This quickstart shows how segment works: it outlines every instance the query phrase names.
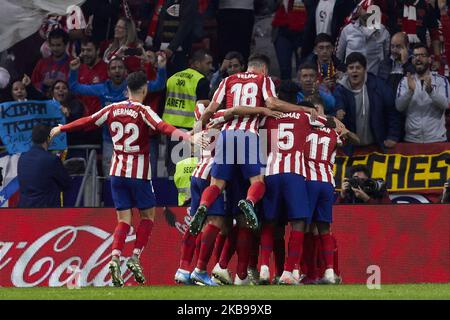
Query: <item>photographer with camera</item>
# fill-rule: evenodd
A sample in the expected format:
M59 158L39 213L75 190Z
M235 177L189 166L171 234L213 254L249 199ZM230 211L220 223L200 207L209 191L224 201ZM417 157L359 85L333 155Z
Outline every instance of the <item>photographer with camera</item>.
M450 203L450 177L444 185L441 201L440 202L444 204L446 203Z
M372 179L370 176L370 171L368 167L364 165L356 165L350 169L350 178L344 178L341 188L341 191L338 198L337 203L344 204L390 204L391 202L385 186L385 182L381 179Z

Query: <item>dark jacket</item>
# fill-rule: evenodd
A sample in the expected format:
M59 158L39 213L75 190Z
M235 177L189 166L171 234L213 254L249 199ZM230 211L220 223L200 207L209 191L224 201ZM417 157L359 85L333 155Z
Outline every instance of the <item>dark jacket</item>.
M383 141L387 139L399 141L401 130L400 114L395 108L395 100L393 91L387 85L384 81L369 72L366 84L369 98L370 110L370 124L372 133L377 144L384 149ZM356 132L356 105L353 92L349 90L340 84L338 84L334 92L336 100L336 110L343 109L346 113L343 122L349 131ZM345 151L351 152L351 147Z
M38 145L33 145L29 151L22 154L19 159L18 164L18 176L20 193L19 206L23 208L42 207L60 207L60 192L66 190L70 187L71 179L59 158Z
M307 57L313 51L316 34L316 11L319 1L320 0L305 0L304 2L308 16L304 31L304 38L302 50L302 59ZM333 12L331 27L332 32L331 37L335 43L339 35L344 24L345 18L350 15L353 10L356 6L353 0L336 0Z

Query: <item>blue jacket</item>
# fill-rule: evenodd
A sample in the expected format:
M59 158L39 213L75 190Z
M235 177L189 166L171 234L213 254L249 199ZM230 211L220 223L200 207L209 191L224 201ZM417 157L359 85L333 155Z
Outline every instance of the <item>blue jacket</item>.
M74 93L82 95L99 97L102 107L104 107L110 104L123 101L127 99L127 81L123 81L119 86L114 85L110 79L104 82L96 84L80 84L78 81L78 71L70 70L69 75L69 89ZM158 68L156 80L148 81L148 91L150 92L159 91L165 88L166 84L167 76L166 68ZM106 127L103 128L103 138L110 141L110 134Z
M42 207L60 207L60 192L66 190L70 187L71 179L59 158L38 145L33 145L30 150L21 155L18 162L18 177L20 194L19 207L25 208Z
M372 133L377 144L384 149L384 140L389 139L395 141L399 141L401 133L401 118L399 113L395 108L395 100L393 91L383 80L368 72L366 85L369 98L370 110L370 124ZM346 113L343 122L349 131L356 132L356 105L353 92L349 90L340 84L338 84L334 92L336 100L336 110L343 109Z

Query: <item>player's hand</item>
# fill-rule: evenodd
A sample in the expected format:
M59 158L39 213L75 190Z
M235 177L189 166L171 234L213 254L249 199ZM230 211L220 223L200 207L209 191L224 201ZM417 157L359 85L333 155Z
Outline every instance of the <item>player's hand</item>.
M78 70L81 64L80 58L78 57L74 58L70 63L70 69L76 71L74 70Z
M344 130L347 130L347 134L348 132L348 131L343 123L335 117L333 118L336 125L336 129L339 133Z
M388 148L392 148L396 146L397 142L389 139L388 139L384 141L384 146Z
M24 74L23 79L22 77L22 82L25 87L26 87L31 84L31 80L27 74Z
M307 108L309 115L310 113L311 121L315 121L317 120L319 115L317 110L314 108Z
M412 93L414 93L416 88L416 84L414 76L410 73L407 73L407 80L409 91Z
M272 110L268 108L262 108L263 110L263 116L272 117L277 119L281 118L284 114L283 112L279 111Z
M191 140L191 144L195 145L203 149L205 149L210 143L209 139L206 138L203 131L201 132L196 133L192 135L191 134L190 142Z
M355 188L351 187L355 195L355 197L365 202L368 202L370 199L370 197L362 190L360 186L357 187L359 188Z
M345 138L346 136L350 131L344 126L344 127L339 130L338 129L339 137L341 138Z
M50 141L51 141L57 136L61 133L61 126L63 125L59 124L58 126L51 129L50 134Z

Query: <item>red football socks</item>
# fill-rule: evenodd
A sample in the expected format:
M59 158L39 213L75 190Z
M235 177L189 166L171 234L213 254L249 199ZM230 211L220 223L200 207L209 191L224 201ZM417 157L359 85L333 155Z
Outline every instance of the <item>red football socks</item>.
M285 263L284 270L290 272L294 270L295 266L300 264L302 249L303 245L304 233L300 231L291 230L288 247L288 254Z
M334 245L333 240L330 234L325 234L320 236L321 240L321 244L322 248L321 252L324 259L325 265L325 269L332 268L333 268L334 262Z
M189 270L191 265L194 254L194 253L196 246L196 238L198 237L193 235L187 230L184 235L182 239L180 264L179 268L185 270Z
M211 185L204 190L201 197L200 205L204 205L208 208L213 204L220 194L221 193L220 188L214 185Z
M275 271L277 276L281 276L283 272L284 268L285 256L285 242L284 238L285 237L281 238L274 239L273 245L273 249L275 264Z
M219 262L222 251L226 240L227 236L219 233L216 238L215 244L214 247L213 256L215 260L215 263Z
M215 241L217 236L221 229L212 224L207 224L204 228L201 241L201 245L198 259L197 264L197 269L204 271L206 268L214 248Z
M143 249L147 244L151 234L152 229L154 224L152 220L148 219L141 219L141 220L137 229L136 234L135 246L134 247L133 254L139 256L141 253Z
M127 235L130 229L130 225L126 223L121 221L117 225L115 229L113 237L112 252L112 256L115 257L120 257L122 251L124 246Z
M332 240L333 238L334 250L334 256L333 267L335 274L340 275L338 260L338 250L337 241L334 235L332 234L331 233Z
M234 225L231 231L228 235L225 242L222 252L220 257L219 264L222 269L226 269L236 249L236 245L238 232L238 227Z
M274 226L271 224L266 224L262 226L261 235L261 265L265 265L269 266L270 264L270 257L272 252L274 248L274 240L273 236L274 232Z
M251 184L248 190L246 199L250 201L255 205L257 202L261 200L264 195L265 191L265 183L260 181L258 181Z
M236 250L238 257L237 274L242 281L247 277L247 271L249 260L250 251L252 242L252 231L247 228L238 228L238 235L236 245Z

